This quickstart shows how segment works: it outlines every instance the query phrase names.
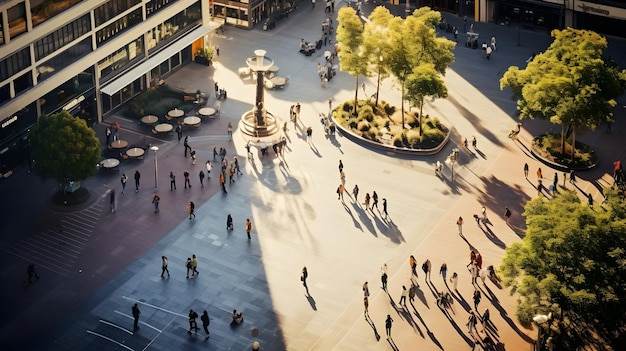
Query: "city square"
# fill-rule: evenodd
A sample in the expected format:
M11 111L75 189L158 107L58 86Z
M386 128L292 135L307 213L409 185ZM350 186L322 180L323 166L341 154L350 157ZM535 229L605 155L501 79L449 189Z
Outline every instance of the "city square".
M438 152L430 155L408 154L373 147L339 131L334 135L325 134L318 115L328 112L328 100L338 103L354 98L354 78L343 72L321 86L316 65L324 59L324 49L305 57L297 51L301 38L318 38L321 24L328 16L321 5L311 10L306 3L270 31L229 28L223 33L209 32L210 44L221 49L210 67L191 62L164 78L164 84L186 91L201 90L214 102L214 84L228 92L228 98L219 100L219 115L182 130L199 162L192 162L181 140L172 134L160 135L116 112L92 127L104 146L106 127L120 124L120 138L134 145L147 144L155 148L140 152L110 169L100 169L82 184L92 193L87 203L70 208L49 203L58 184L42 181L23 167L1 185L4 198L13 200L3 205L3 276L10 284L2 291L3 311L8 311L0 329L0 345L7 349L58 350L148 350L249 350L256 341L262 350L481 350L480 340L489 334L501 350L534 350L538 327L525 328L515 319L516 296L489 280L473 283L468 267L470 251L480 252L486 265L498 267L507 246L525 236L524 205L537 195L537 181L523 177L523 163L528 163L532 173L541 166L549 180L553 171L530 154L531 138L551 127L547 121L525 121L517 141L507 137L518 121L510 91L500 91L499 79L510 65L524 66L529 55L545 50L551 40L549 33L476 22L474 31L498 38L498 49L488 61L476 50L462 46L463 35L454 50L455 60L445 76L449 97L427 104L424 112L441 119L451 130L449 142ZM263 155L254 147L251 160L245 147L251 139L237 127L242 116L253 107L256 85L238 74L248 58L257 50L265 50L289 81L280 89L264 90L265 106L287 130L278 133L286 138L283 155ZM602 194L593 183L609 172L612 161L624 158L625 98L621 96L615 109L615 120L610 135L601 127L580 137L599 151L599 167L578 174L579 182L563 186L602 201ZM237 156L242 173L222 191L218 186L219 161L213 149L225 148L227 160ZM189 309L210 314L210 339L201 331L189 334ZM402 97L391 77L382 81L380 99L399 106ZM474 309L481 314L489 308L491 326L468 332L468 315ZM607 53L623 66L626 62L623 39L610 38ZM379 208L365 209L364 195L375 191L387 204L388 217ZM29 263L35 263L40 278L26 289L20 284ZM420 266L427 258L432 264L430 279L420 269L414 278L408 263L412 255ZM197 254L199 275L185 278L185 259ZM362 79L359 95L371 96L377 85L375 76ZM437 293L450 291L454 299L450 310L437 307ZM417 298L401 306L402 286L415 284ZM297 124L289 123L288 109L297 102L303 107ZM209 159L215 166L202 187L197 176ZM491 225L480 226L473 218L485 206ZM476 309L471 307L475 286L484 296ZM444 13L446 21L462 27L464 18ZM132 305L140 308L139 328L133 328ZM345 171L345 194L337 196L341 170ZM381 269L386 264L388 290L381 289ZM364 282L369 286L369 310L364 314ZM385 337L386 316L393 318L391 338ZM169 259L169 273L162 278L162 255ZM232 310L243 312L242 323L232 323ZM109 200L113 189L116 193L116 212L110 211ZM462 139L476 137L476 147L463 147ZM196 206L194 218L188 217L186 206L191 200ZM155 191L160 197L160 210L156 214L152 202ZM119 181L122 173L129 177L124 194ZM177 176L176 190L170 190L170 171ZM250 240L245 236L248 217L253 223ZM458 216L464 217L463 235L458 235ZM458 292L448 278L458 272ZM133 176L136 170L142 177L136 192ZM183 175L188 170L191 187L183 187ZM226 217L233 215L233 231L226 229ZM365 3L362 9L365 16L377 5ZM437 160L444 164L441 175L434 174ZM442 263L447 264L447 280L439 274ZM304 266L309 274L305 286L300 278ZM505 208L511 208L511 220L505 223ZM447 157L459 149L455 164ZM231 140L227 132L229 124L235 126ZM452 39L452 34L439 30L438 34ZM358 200L353 194L353 186L359 186ZM402 5L391 9L402 13Z

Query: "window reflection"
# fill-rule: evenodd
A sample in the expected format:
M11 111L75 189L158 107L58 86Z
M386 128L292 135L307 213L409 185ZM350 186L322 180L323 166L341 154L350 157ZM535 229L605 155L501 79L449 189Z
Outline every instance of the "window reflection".
M143 38L138 38L136 40L121 48L98 63L98 68L100 72L101 82L104 82L110 79L112 74L116 71L123 69L128 63L136 59L143 57Z
M11 39L12 39L23 33L27 31L26 24L26 17L25 4L22 2L8 9L7 12L9 28L9 35Z
M100 25L117 16L140 2L140 0L111 0L98 7L94 11L94 15L96 27Z
M89 14L82 17L43 37L34 43L35 54L36 60L40 60L66 45L72 42L79 37L89 32L91 28Z
M41 23L65 10L74 5L80 2L80 0L66 0L62 1L40 0L31 0L30 2L33 27Z
M146 5L146 13L148 17L155 13L156 12L164 8L171 3L175 2L174 1L166 0L150 0Z
M91 67L74 77L68 80L52 91L45 95L40 99L40 103L43 114L49 114L56 111L72 100L81 95L93 87L95 83L93 73L93 67Z
M150 50L162 46L169 41L167 40L174 37L179 33L183 33L201 20L201 4L198 2L159 25L148 32L147 33L147 48Z
M58 55L46 61L37 67L37 75L38 83L46 79L67 67L69 62L73 62L78 60L92 51L92 45L91 38L88 37L75 45L65 50Z
M0 15L0 44L4 44L4 33L3 20L3 16L1 12Z
M142 20L142 9L138 7L138 9L108 25L102 29L97 31L96 38L98 46L100 46L104 43L113 38L127 29L141 22Z

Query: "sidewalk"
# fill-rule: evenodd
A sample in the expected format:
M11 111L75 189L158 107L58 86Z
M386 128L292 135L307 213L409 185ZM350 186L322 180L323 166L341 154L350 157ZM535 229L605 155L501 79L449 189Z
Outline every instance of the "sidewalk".
M477 31L497 33L498 49L491 61L481 60L479 51L458 46L453 70L446 74L450 97L428 105L428 113L439 115L452 127L453 141L438 155L427 157L393 157L363 148L340 136L334 140L323 137L317 114L326 110L329 96L338 102L353 97L354 79L341 72L323 89L316 78L316 63L322 56L304 57L296 49L301 38L316 38L325 12L302 8L270 32L229 29L226 38L212 38L222 51L214 70L191 63L166 80L168 84L210 91L215 79L229 94L220 118L203 124L200 130L190 132L191 145L199 151L198 164L192 165L175 138L149 140L158 147L160 214L153 214L151 202L154 180L154 155L136 163L124 163L119 173L101 173L85 182L101 200L76 214L43 213L47 200L37 192L51 192L55 186L23 173L3 184L1 191L26 209L30 201L39 225L29 227L30 237L3 239L2 277L6 281L20 282L28 262L37 259L42 279L25 290L15 284L2 291L3 311L7 311L0 327L0 344L3 348L40 350L146 348L161 350L186 349L244 350L256 339L265 350L388 350L384 334L385 315L394 317L393 340L399 350L425 349L470 350L474 346L465 326L473 290L466 267L470 249L481 251L485 266L499 264L505 246L524 236L523 204L536 195L534 178L525 181L521 167L528 161L532 173L541 165L547 178L552 175L547 168L529 157L526 150L533 135L550 128L545 121L526 122L518 144L506 137L513 125L514 104L508 92L500 92L496 81L508 65L525 60L528 52L543 50L546 34L528 33L533 39L520 48L514 45L515 29L488 24L476 24ZM237 131L232 142L226 139L226 125L252 107L255 87L237 77L237 70L256 48L266 48L290 83L283 90L265 91L266 106L278 117L286 120L289 106L299 100L304 107L301 128L289 131L288 151L283 161L269 157L248 164L243 139ZM524 330L515 321L515 297L487 282L478 311L489 307L499 338L508 350L529 350L537 330ZM415 255L419 265L428 257L433 268L430 288L419 270L420 292L409 314L398 312L379 288L381 264L389 264L389 295L397 304L401 287L409 282L408 256ZM197 175L215 146L228 148L228 159L237 154L244 172L224 195L218 192L215 178L200 190ZM384 221L378 211L367 211L347 195L343 202L335 198L338 159L345 163L348 190L359 183L360 199L373 190L389 200L390 221ZM71 257L65 249L61 258L72 265L56 273L49 264L53 244L43 241L55 220L65 223L66 233L73 229L86 240ZM612 134L590 133L580 138L601 150L602 162L623 156L624 150L615 148L625 130L624 110L618 108ZM459 272L459 293L450 320L436 306L433 291L447 287L437 273L442 262L448 263L448 277ZM479 151L462 149L453 184L446 165L443 180L434 176L434 162L445 159L457 142L475 134ZM207 310L212 319L210 340L186 334L188 309ZM118 115L104 122L120 121L125 140L140 142L146 131ZM370 316L382 339L377 343L371 325L364 321L361 286L366 280L370 287ZM477 229L471 216L486 205L494 234ZM200 276L186 280L184 262L193 253L198 254ZM137 301L141 308L140 331L131 334L130 306ZM228 325L231 309L244 310L244 324L233 328ZM118 189L118 213L108 212L108 190ZM160 279L160 255L169 256L171 278ZM397 105L399 94L385 80L383 98ZM309 292L306 296L298 277L305 264L309 270ZM184 210L188 201L195 201L197 218L189 221ZM142 173L140 193L134 193L132 175L137 168ZM248 241L243 227L246 217L254 222L253 239ZM189 168L193 189L182 189L182 172ZM579 175L583 185L603 171L599 168ZM169 169L177 173L177 191L169 192ZM312 147L305 141L303 127L311 125L314 130ZM465 220L464 239L457 234L456 220L460 214ZM126 194L120 195L120 173L129 175ZM235 231L226 232L225 223L227 213L234 215ZM512 210L511 229L503 221L504 206ZM22 223L34 222L30 216L11 210ZM366 80L369 91L376 85L374 78ZM97 134L103 138L104 126L96 126ZM16 245L23 240L31 249Z

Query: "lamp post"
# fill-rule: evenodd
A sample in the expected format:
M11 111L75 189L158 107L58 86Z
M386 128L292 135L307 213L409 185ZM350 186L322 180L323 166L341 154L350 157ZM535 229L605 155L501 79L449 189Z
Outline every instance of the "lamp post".
M379 59L378 72L377 84L376 97L375 106L378 106L379 98L380 85L381 73L382 66L383 60L383 56L381 55L379 55Z
M155 192L158 188L158 168L157 151L160 149L156 146L153 146L149 149L152 150L154 153L154 167L155 187Z
M451 167L451 181L454 182L454 165L458 159L459 149L455 147L456 148L453 148L451 153L449 156L449 160Z

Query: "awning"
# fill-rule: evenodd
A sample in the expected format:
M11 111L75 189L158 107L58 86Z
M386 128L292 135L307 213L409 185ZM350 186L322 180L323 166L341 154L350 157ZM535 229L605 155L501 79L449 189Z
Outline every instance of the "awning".
M110 82L99 91L110 96L116 93L164 61L168 59L176 53L179 52L199 38L208 33L211 29L207 27L201 26L160 51L148 59Z

